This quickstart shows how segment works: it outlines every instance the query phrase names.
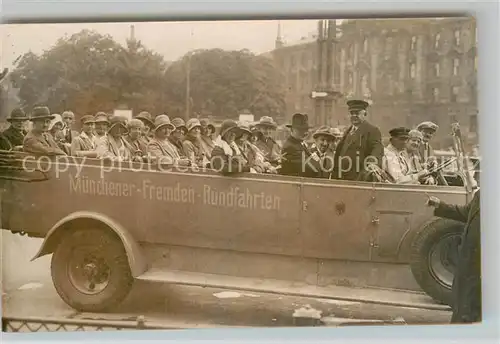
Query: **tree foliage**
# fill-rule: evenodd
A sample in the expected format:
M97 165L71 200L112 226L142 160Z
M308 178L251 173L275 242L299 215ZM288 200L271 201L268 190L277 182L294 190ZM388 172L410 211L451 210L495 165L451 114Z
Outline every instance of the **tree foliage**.
M282 76L274 66L272 60L265 57L255 55L246 50L238 51L226 51L219 49L193 51L171 65L166 72L166 82L169 87L165 90L169 108L177 116L184 116L181 112L185 110L187 76L190 75L190 93L191 113L228 118L237 118L240 111L246 108L258 117L265 115L276 116L282 114L285 108Z
M184 116L186 105L186 83L189 69L191 89L190 93L191 115L210 115L235 119L244 108L258 116L282 114L285 108L282 76L274 66L271 59L255 55L246 50L238 51L226 51L219 49L193 51L168 66L162 56L145 48L140 41L128 40L124 47L109 37L86 29L69 37L62 38L50 49L39 55L29 52L22 57L11 76L14 86L19 88L19 96L27 110L38 104L47 105L54 112L61 112L69 109L80 115L112 110L122 104L137 112L146 110L154 114L167 113L171 116Z
M126 47L121 46L109 36L105 36L92 31L84 30L68 38L62 38L50 49L39 55L28 53L22 57L16 69L12 74L14 85L20 89L19 94L24 106L32 107L38 104L46 104L54 113L70 109L79 114L94 114L99 111L111 111L120 103L138 110L146 109L152 111L161 106L161 101L158 96L151 97L151 93L158 94L163 84L163 76L165 65L162 57L145 48L139 41L128 41Z

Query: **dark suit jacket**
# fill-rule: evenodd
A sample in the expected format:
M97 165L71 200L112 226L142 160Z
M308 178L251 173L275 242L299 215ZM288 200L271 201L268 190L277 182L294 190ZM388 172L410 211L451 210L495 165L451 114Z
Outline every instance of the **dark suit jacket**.
M463 222L465 226L459 251L459 256L458 263L454 278L452 290L453 294L453 307L452 323L477 322L481 321L481 258L480 235L480 191L478 190L469 204L462 206L452 205L441 203L434 213L437 216Z
M283 145L282 152L282 160L280 174L285 175L314 178L319 176L321 170L318 162L311 158L311 152L303 145L303 141L297 139L292 136L289 136Z
M335 156L335 166L332 178L348 180L361 180L366 173L365 166L365 158L372 156L367 162L376 160L378 166L381 167L382 163L382 158L384 154L384 149L381 138L381 133L379 129L368 122L364 121L358 128L354 134L350 134L352 126L347 129L339 143L336 149Z
M26 134L26 131L22 130L22 131L17 130L10 126L10 127L0 134L1 138L0 143L0 150L10 150L14 148L16 146L21 146L23 145L23 141Z

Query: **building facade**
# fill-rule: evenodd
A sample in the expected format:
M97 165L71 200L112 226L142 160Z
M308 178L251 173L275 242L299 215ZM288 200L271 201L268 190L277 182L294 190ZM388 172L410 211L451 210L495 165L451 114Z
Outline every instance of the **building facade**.
M335 38L328 43L332 45L329 55L329 87L341 95L329 110L327 118L317 116L317 100L311 99L311 92L325 86L320 84L323 60L318 55L322 53L318 48L320 36L291 45L283 44L278 36L276 47L272 54L276 64L284 73L287 92L286 100L288 117L298 111L309 113L314 125L348 125L348 119L345 101L350 97L363 97L371 100L369 120L380 127L384 136L392 128L398 126L414 126L423 121L430 120L440 125L436 145L441 148L447 148L451 145L450 124L458 121L467 137L467 144L472 145L477 142L477 32L474 18L445 18L441 19L396 19L378 20L368 19L344 21L335 27Z

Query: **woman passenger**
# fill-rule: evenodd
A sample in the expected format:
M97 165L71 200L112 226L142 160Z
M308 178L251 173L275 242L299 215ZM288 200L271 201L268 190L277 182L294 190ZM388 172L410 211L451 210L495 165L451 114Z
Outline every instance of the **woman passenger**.
M202 147L201 140L201 124L199 120L195 118L188 120L186 124L188 132L183 142L183 149L186 156L191 162L191 164L196 166L203 167L207 165L208 161L207 157Z
M155 127L153 131L154 138L149 142L148 147L149 155L161 164L184 166L189 166L190 162L189 160L180 156L176 147L170 142L169 138L173 130L175 130L175 126L171 122L167 115L160 115L155 118Z
M250 138L252 134L250 129L247 125L243 124L239 124L239 129L237 132L235 141L237 146L240 150L243 157L247 160L249 167L254 169L258 173L271 173L276 174L277 172L276 168L272 166L269 162L265 161L264 153L256 146L250 142Z
M64 131L63 133L64 123L60 114L53 114L54 117L49 124L48 133L57 144L60 149L64 151L68 155L70 155L71 145L65 142Z
M237 122L233 120L226 120L221 124L220 134L215 141L215 146L212 152L211 163L211 168L225 174L247 172L251 172L251 170L247 160L243 157L242 153L236 143L235 140L239 130Z

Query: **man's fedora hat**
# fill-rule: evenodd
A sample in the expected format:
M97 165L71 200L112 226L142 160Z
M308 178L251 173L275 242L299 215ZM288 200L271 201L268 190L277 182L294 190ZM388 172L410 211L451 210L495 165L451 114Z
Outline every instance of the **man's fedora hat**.
M292 118L292 122L291 124L287 124L286 127L291 128L295 128L310 129L311 127L309 124L308 119L308 115L306 114L299 113L295 113Z
M155 132L161 128L165 126L168 126L171 130L175 130L175 126L171 123L170 119L167 115L161 114L163 115L158 115L155 119L154 126L154 130Z
M8 122L17 121L25 121L29 119L29 118L21 108L15 108L10 114L10 116L6 119Z
M50 119L51 120L55 118L50 112L49 108L45 106L38 106L40 107L35 107L32 112L30 119L32 121L43 120Z
M262 116L259 121L255 123L255 126L258 127L268 127L277 128L278 125L277 124L272 117L268 116Z

